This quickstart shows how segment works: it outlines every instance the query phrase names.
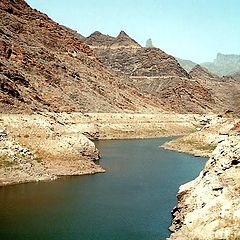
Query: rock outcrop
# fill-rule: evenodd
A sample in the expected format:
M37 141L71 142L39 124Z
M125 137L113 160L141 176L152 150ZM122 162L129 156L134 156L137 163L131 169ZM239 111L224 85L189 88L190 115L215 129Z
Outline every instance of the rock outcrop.
M37 181L41 181L52 180L64 175L77 175L92 174L105 171L101 166L94 162L99 159L99 152L96 148L93 142L83 135L81 131L73 131L70 124L63 123L64 115L58 118L58 114L28 115L17 115L1 115L0 122L0 186L4 185Z
M240 55L234 54L224 54L218 53L216 57L213 62L208 62L200 64L210 71L220 76L228 75L236 73L240 71Z
M239 197L240 193L240 134L239 122L233 126L225 132L225 137L219 140L218 144L204 168L196 179L188 183L181 186L177 196L178 200L178 204L173 211L173 222L170 230L173 231L169 239L173 240L183 239L181 240L196 239L202 240L223 239L240 239L240 213L239 209L240 199Z
M152 42L152 40L150 37L146 42L146 43L145 47L148 48L154 48L154 46Z

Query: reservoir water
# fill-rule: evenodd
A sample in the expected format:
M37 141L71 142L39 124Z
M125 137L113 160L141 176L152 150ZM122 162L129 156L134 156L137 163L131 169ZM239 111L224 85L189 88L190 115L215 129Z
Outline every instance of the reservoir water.
M158 146L170 138L161 138L159 139L127 140L111 140L99 141L95 144L100 150L102 158L100 163L108 171L103 174L62 178L56 181L44 183L32 183L0 188L0 240L7 240L133 240L162 240L169 236L168 228L171 223L171 211L176 203L176 194L180 185L195 178L204 166L206 159L193 157L191 155L169 151Z

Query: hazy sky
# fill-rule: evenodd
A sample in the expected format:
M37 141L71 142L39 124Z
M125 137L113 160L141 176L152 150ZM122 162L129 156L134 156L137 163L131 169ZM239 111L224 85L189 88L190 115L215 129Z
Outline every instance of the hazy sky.
M154 45L171 54L178 57L192 60L197 62L212 61L218 52L240 54L240 0L67 0L26 0L31 6L45 13L54 20L76 30L83 35L86 36L97 30L109 35L116 36L121 30L125 31L142 45L144 46L147 39L151 37Z

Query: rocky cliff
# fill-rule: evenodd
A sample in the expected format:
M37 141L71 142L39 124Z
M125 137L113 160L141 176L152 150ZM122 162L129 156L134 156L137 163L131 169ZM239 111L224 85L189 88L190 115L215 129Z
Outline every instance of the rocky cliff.
M239 135L231 135L227 139L220 141L206 165L198 177L194 180L180 187L177 198L178 198L178 205L173 211L173 223L170 229L173 231L170 239L182 240L195 239L203 240L210 239L240 239L240 213L239 209L240 199L239 197L240 193L240 160L240 140Z
M234 54L224 54L218 53L216 57L213 62L208 62L200 64L205 67L210 71L220 76L226 75L233 74L240 71L240 55Z

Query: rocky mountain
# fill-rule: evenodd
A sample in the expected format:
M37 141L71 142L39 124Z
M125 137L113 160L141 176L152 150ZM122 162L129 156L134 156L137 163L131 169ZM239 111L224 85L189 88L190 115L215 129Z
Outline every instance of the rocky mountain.
M176 59L163 51L157 48L144 48L129 36L122 30L116 38L96 32L92 34L86 38L85 43L91 47L98 58L102 62L109 68L127 75L132 76L168 76L189 77L187 73L179 64Z
M89 46L82 42L85 38L74 31L60 25L51 20L48 16L36 10L34 10L23 0L14 1L6 0L1 0L0 5L0 106L1 112L17 112L50 111L103 111L107 112L116 111L150 111L157 107L162 109L160 101L139 93L136 89L127 85L124 81L125 77L114 72L108 69L97 59ZM121 33L116 40L114 38L114 44L125 43L126 39Z
M190 60L180 59L182 58L176 58L181 66L183 68L188 72L190 72L195 65L196 65L198 64Z
M217 107L219 112L221 111L224 112L229 111L233 112L238 115L240 114L240 85L238 80L237 82L237 75L232 76L220 77L217 75L212 73L205 68L200 65L196 65L190 72L189 75L194 79L198 81L206 88L207 88L211 96L215 99L215 103Z
M210 71L220 76L233 74L240 71L240 55L232 54L224 54L218 53L216 59L215 58L213 62L208 62L200 64L205 67Z
M229 81L225 81L216 75L209 72L206 68L196 65L189 74L183 69L174 57L157 48L146 48L136 44L131 47L133 39L124 33L125 38L128 39L129 46L119 44L117 49L113 47L112 43L117 40L112 37L99 33L90 35L86 40L85 43L90 39L91 43L90 47L98 58L107 68L130 77L125 80L132 86L136 88L143 94L148 94L158 99L172 111L189 112L224 112L230 109L235 112L238 111L238 103L234 96L238 95L240 91L239 84L233 84ZM229 95L229 89L231 92Z
M220 78L216 75L208 71L209 70L205 68L198 64L194 66L189 73L189 74L192 78L209 79L213 79L211 80L218 79Z
M115 38L111 36L103 34L98 31L96 31L93 33L85 39L85 43L89 45L94 48L95 47L102 48L111 47L112 49L117 48L123 48L121 47L128 48L139 48L141 47L135 40L131 38L123 31L122 30L116 38Z
M76 111L85 112L113 112L130 111L144 112L155 111L196 112L200 113L207 112L221 112L229 109L234 105L231 101L232 95L237 96L238 88L229 83L229 88L234 90L232 94L226 94L226 86L216 86L212 83L208 84L197 76L190 76L180 65L174 57L157 48L148 48L142 47L122 30L117 37L105 35L99 32L95 32L86 38L75 31L54 22L46 15L32 8L23 0L16 1L2 0L0 4L0 24L1 28L0 43L0 102L1 112L65 111L70 112Z

